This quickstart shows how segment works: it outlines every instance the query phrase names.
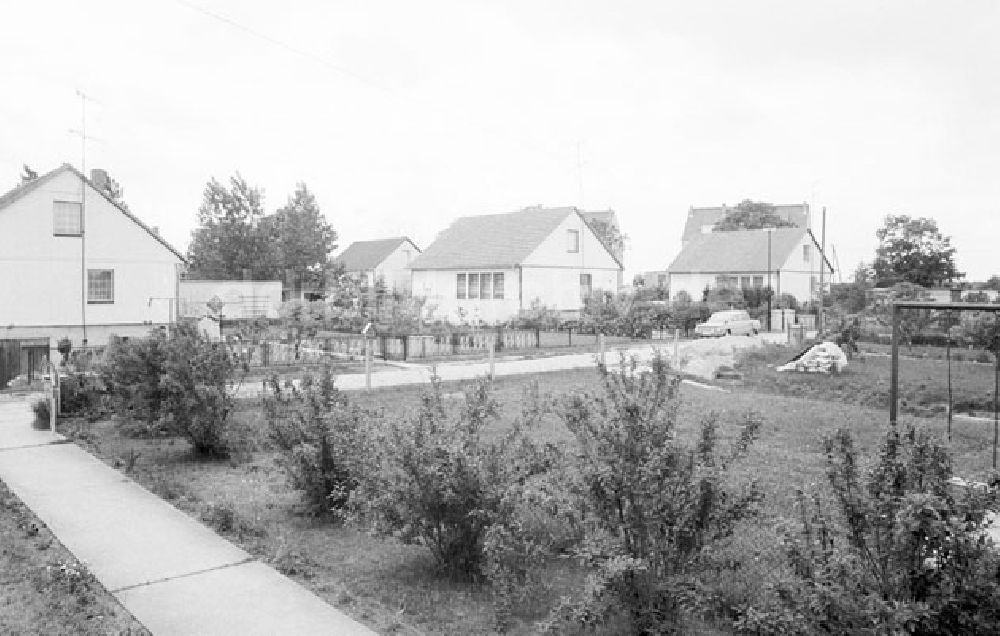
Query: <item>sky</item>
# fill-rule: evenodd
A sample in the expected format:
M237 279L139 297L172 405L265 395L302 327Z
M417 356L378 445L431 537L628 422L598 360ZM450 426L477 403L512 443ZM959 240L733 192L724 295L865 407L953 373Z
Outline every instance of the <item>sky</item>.
M121 184L130 209L182 251L187 249L206 181L238 174L264 191L268 212L282 206L300 181L312 189L344 248L353 241L406 235L424 248L456 218L542 205L615 210L627 241L626 281L636 272L664 269L676 255L689 206L736 205L742 199L811 204L818 238L820 209L827 208L827 249L847 281L860 261L873 259L878 225L887 213L933 217L957 249L958 268L977 281L1000 271L992 257L999 235L990 221L1000 205L1000 4L993 1L636 1L540 0L373 1L285 0L281 3L225 0L53 1L3 3L0 45L0 191L16 184L23 163L42 173L67 162L81 167L82 104L86 104L86 168L104 168Z

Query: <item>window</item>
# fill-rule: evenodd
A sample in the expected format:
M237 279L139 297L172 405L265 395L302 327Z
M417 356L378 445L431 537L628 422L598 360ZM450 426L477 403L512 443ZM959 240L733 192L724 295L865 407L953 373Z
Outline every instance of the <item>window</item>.
M466 273L457 273L457 290L456 299L466 299Z
M667 285L667 276L664 274L657 274L657 288L665 288Z
M803 245L803 260L806 262L810 262L810 245L806 244L807 245Z
M58 236L81 236L82 232L82 208L81 203L77 202L59 201L53 201L53 235Z
M751 287L752 278L749 276L742 276L740 279L740 288L745 290Z
M493 274L493 299L504 299L504 273L498 272Z
M94 269L87 272L87 300L88 304L105 304L114 302L114 270L98 270Z
M736 288L739 284L739 277L736 276L720 275L716 277L716 284L717 288L724 289Z
M580 276L580 289L581 299L585 300L591 296L592 292L592 275L588 273L582 274Z
M570 253L579 253L579 231L571 229L567 231L567 251Z
M492 275L489 273L482 273L480 276L480 298L485 299L490 299L492 295L491 285L492 281Z
M468 273L468 299L475 299L479 298L480 275L477 273Z
M763 281L764 277L762 276L754 276L753 279L753 287L758 289L763 287Z

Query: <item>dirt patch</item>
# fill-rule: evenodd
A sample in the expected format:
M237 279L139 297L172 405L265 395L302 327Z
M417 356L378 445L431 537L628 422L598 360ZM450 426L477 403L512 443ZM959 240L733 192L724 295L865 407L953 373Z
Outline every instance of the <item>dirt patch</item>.
M122 607L72 555L31 511L0 481L0 634L114 634L145 635L150 633Z

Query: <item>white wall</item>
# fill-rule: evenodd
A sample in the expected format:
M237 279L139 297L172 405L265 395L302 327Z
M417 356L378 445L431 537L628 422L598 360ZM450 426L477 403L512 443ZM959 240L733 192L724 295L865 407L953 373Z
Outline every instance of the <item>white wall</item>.
M404 241L388 256L378 266L375 271L376 278L381 277L389 289L401 293L408 293L411 288L411 273L409 269L410 262L420 253L413 244L408 241Z
M45 335L57 339L67 335L78 345L83 336L81 300L85 293L85 275L81 270L81 238L53 236L53 201L81 201L81 180L67 169L0 211L0 337L28 337L22 334ZM87 187L85 208L86 269L114 269L114 302L109 304L85 304L89 344L103 344L110 333L148 332L152 325L168 323L170 316L170 302L166 300L147 301L151 298L176 298L179 258L95 191Z
M481 273L485 271L504 273L504 299L457 299L457 273L467 273L467 270L413 270L412 275L413 295L426 299L426 308L433 318L444 319L457 324L461 321L461 308L465 313L464 319L468 322L481 322L490 323L503 322L517 315L519 308L518 270L514 269L496 269L492 270L468 270L468 272Z
M180 315L186 317L201 317L212 313L205 304L216 296L225 303L222 312L225 319L240 319L253 318L258 311L262 311L266 318L278 318L282 297L282 281L225 281L181 280L179 284L180 302Z

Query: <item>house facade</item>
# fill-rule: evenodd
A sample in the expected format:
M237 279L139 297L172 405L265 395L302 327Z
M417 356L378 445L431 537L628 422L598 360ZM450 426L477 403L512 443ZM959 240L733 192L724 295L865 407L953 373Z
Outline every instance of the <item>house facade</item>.
M790 294L800 302L809 302L819 290L820 267L825 268L824 278L831 281L833 269L828 259L823 258L818 244L810 229L800 227L709 233L694 236L686 242L681 251L668 268L668 285L672 299L683 291L696 301L702 298L704 290L725 287L746 289L771 286L776 295Z
M111 335L142 336L155 327L170 324L176 317L179 272L184 262L183 256L129 211L112 201L72 166L68 164L21 185L0 197L0 339L48 338L53 348L59 339L67 336L75 346L105 344ZM105 173L95 170L95 177Z
M335 258L335 262L344 266L346 273L372 287L381 279L389 290L398 293L409 293L411 289L411 280L410 263L422 252L408 237L398 237L388 239L354 242L341 254Z
M413 294L425 299L431 317L458 323L501 323L516 317L523 310L538 304L563 312L578 312L587 296L600 291L617 291L622 283L623 265L597 236L576 207L544 208L538 205L511 213L460 218L444 231L411 265Z

